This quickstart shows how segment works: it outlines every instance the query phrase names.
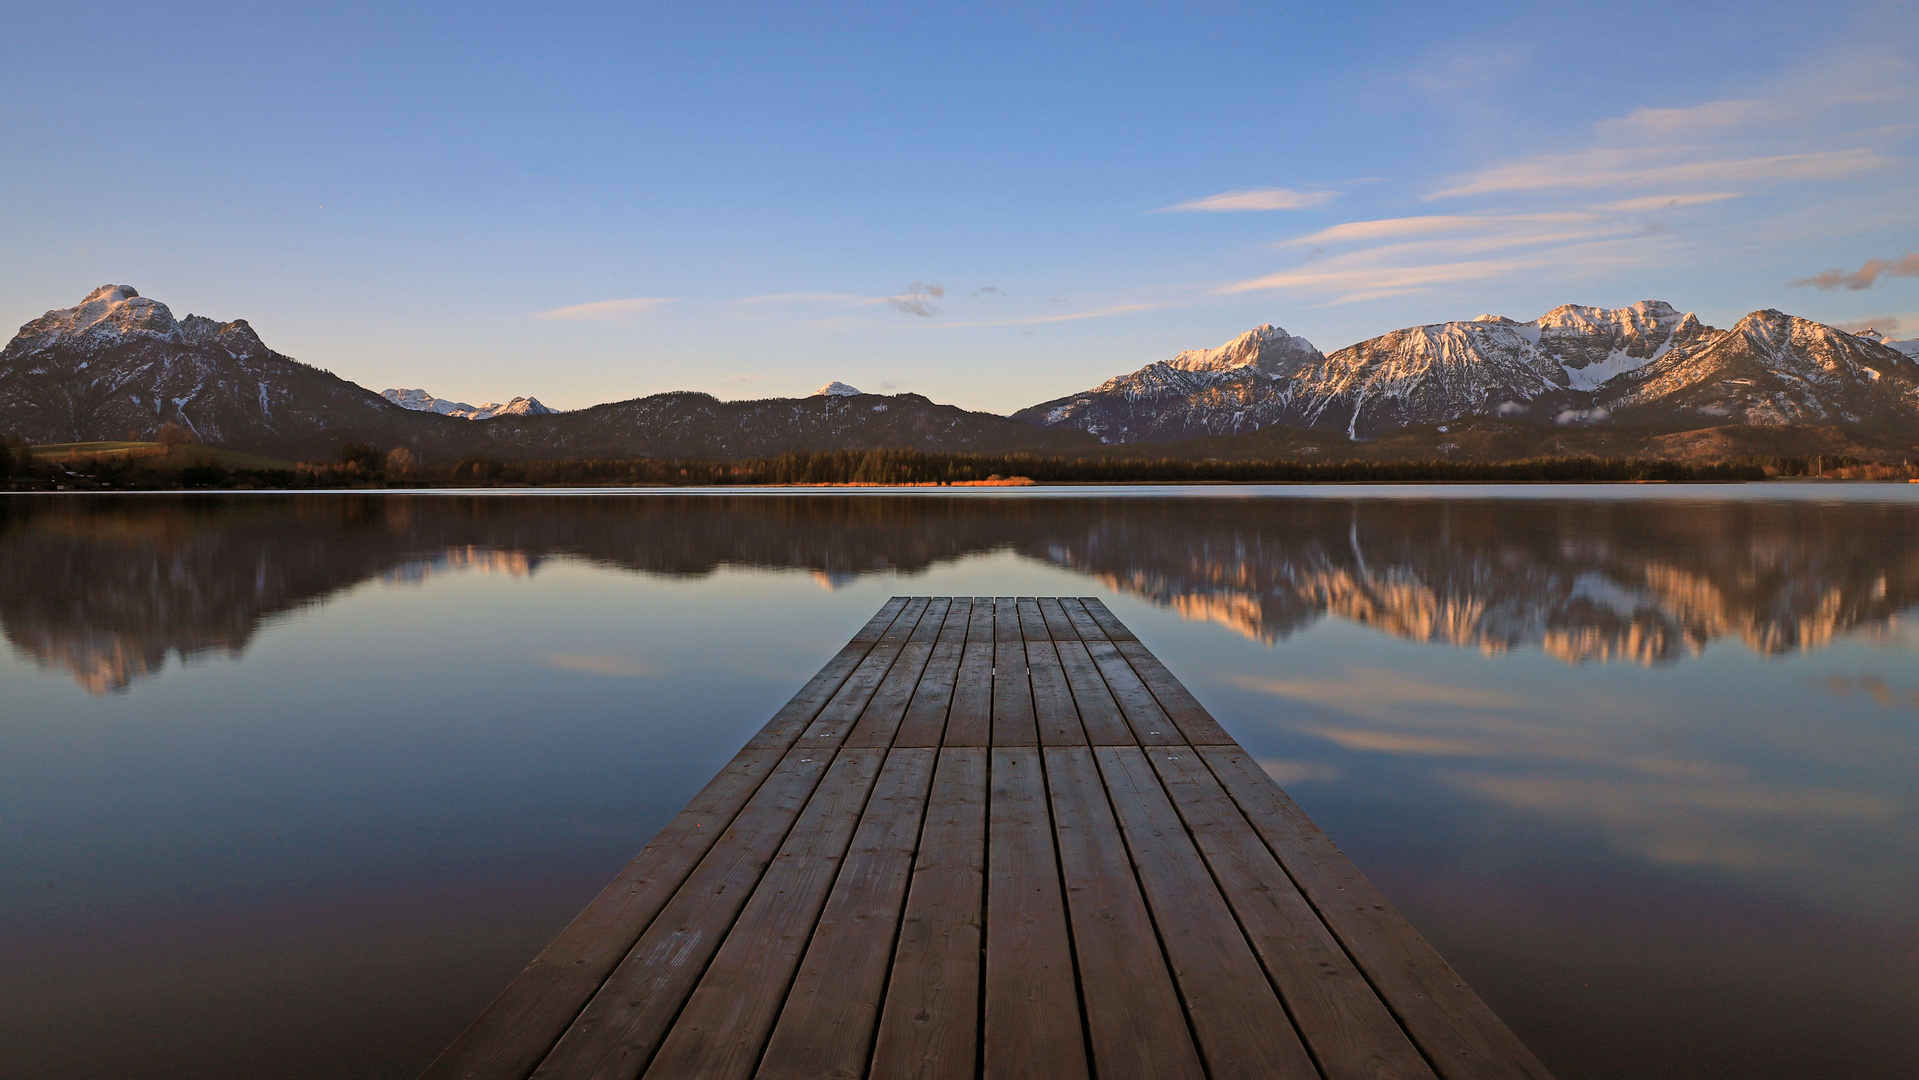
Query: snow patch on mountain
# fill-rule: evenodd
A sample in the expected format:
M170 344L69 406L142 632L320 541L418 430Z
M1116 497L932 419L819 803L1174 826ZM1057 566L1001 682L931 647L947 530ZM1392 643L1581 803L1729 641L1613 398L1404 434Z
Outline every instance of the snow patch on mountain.
M812 396L817 397L821 396L836 397L862 396L864 392L841 381L832 381L813 392Z

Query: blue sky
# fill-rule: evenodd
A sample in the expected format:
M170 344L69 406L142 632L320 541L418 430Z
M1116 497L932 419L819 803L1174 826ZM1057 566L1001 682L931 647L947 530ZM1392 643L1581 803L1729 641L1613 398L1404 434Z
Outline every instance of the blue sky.
M563 408L682 388L733 398L807 393L829 379L1006 412L1273 321L1329 350L1401 326L1494 312L1527 320L1558 304L1666 299L1721 327L1762 306L1919 337L1919 256L1919 131L1919 5L1683 4L678 5L60 5L10 4L0 63L0 319L12 327L115 281L190 313L249 319L271 346L371 387L415 386L470 402L530 393Z

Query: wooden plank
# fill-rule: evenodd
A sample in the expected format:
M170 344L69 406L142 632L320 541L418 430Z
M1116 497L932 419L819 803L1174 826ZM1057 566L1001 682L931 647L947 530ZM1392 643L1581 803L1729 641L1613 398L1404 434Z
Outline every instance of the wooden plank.
M1043 750L1062 877L1064 882L1093 1067L1100 1080L1204 1080L1205 1074L1156 935L1090 747L1058 746Z
M969 623L967 641L972 642L991 642L995 635L995 600L990 597L972 597L971 619Z
M1083 597L1079 599L1087 612L1100 627L1108 639L1117 642L1137 640L1134 634L1106 607L1099 597Z
M422 1080L521 1080L536 1066L762 784L803 729L820 712L905 607L906 597L893 597L863 626L687 805L422 1074Z
M969 640L963 647L949 709L943 746L984 746L990 744L992 719L994 674L993 667L994 642Z
M1047 639L1027 640L1025 644L1038 741L1049 746L1085 745L1089 739L1081 723L1073 694L1054 642Z
M932 646L914 693L894 738L894 746L937 747L941 745L945 731L948 711L955 687L964 647L963 643L941 641Z
M635 1077L646 1064L812 795L835 754L799 746L790 751L587 1004L534 1071L535 1077L576 1080L599 1074Z
M1195 748L1286 871L1435 1068L1447 1080L1542 1080L1551 1074L1385 898L1240 747Z
M1004 597L995 601L995 643L992 709L992 746L1031 746L1039 744L1033 692L1016 598Z
M930 598L927 607L918 622L909 640L913 642L925 642L929 644L938 640L944 629L946 618L950 611L954 599L947 597Z
M1132 731L1135 742L1151 745L1181 745L1182 736L1150 690L1137 674L1081 600L1076 598L1061 598L1061 607L1082 637L1084 646Z
M1181 734L1154 696L1113 642L1101 639L1085 641L1084 645L1137 741L1149 745L1181 745ZM875 651L888 647L882 644Z
M1039 599L1034 597L1019 597L1016 602L1022 637L1028 641L1051 640L1051 633L1044 617L1039 608Z
M1153 695L1187 745L1239 745L1176 677L1137 640L1113 642L1115 650L1126 659L1136 674Z
M713 1080L746 1080L752 1076L823 908L886 757L884 750L847 750L840 752L776 857L767 870L643 1075L660 1080L697 1077ZM595 1076L601 1080L627 1080L637 1056L612 1069L604 1062Z
M1183 747L1151 747L1145 752L1298 1029L1327 1080L1431 1080L1435 1074L1366 981L1197 754Z
M1078 633L1061 606L1059 597L1043 597L1037 599L1037 605L1047 626L1049 636L1056 640L1078 640Z
M810 746L837 746L853 728L905 647L904 637L911 634L908 627L900 639L883 639L875 645L800 736L800 743ZM905 620L907 611L887 633L894 633Z
M971 597L951 598L933 648L894 741L895 746L937 747L941 745L964 647L972 606Z
M963 643L967 636L971 617L972 601L970 597L950 597L950 606L937 638L939 643Z
M977 1056L988 771L987 749L980 747L948 747L940 751L875 1041L870 1076L879 1080L975 1080Z
M1079 598L1063 598L1057 598L1063 611L1072 625L1077 636L1086 642L1110 640L1104 631Z
M872 1048L872 1038L894 950L883 946L894 940L913 865L929 788L939 752L931 747L891 750L872 794L755 1075L765 1080L809 1080L816 1077L860 1077Z
M848 747L885 747L891 745L911 703L942 628L951 603L950 598L931 598L906 642L843 744Z
M858 668L907 603L907 597L894 597L817 673L746 744L750 747L787 747L838 692L851 674Z
M1263 970L1171 804L1143 750L1137 747L1096 747L1094 752L1179 987L1210 1076L1214 1079L1317 1080L1319 1074Z
M1054 640L1054 646L1074 698L1075 706L1088 740L1093 745L1135 745L1137 740L1095 663L1083 643L1077 640Z
M994 747L991 751L985 952L982 1080L1086 1080L1088 1069L1073 963L1056 861L1040 753L1037 747Z
M891 745L916 692L935 645L926 641L911 641L899 647L899 654L842 743L847 747L886 747Z

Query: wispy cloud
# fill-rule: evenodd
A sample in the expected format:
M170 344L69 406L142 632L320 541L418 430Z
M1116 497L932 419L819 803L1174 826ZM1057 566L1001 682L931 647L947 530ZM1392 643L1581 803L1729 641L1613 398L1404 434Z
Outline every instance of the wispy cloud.
M544 320L582 322L618 322L649 312L661 306L674 302L674 298L637 297L587 303L558 308L539 313L535 317Z
M1761 100L1727 100L1677 108L1639 108L1624 116L1600 121L1594 128L1599 137L1628 140L1644 140L1678 137L1694 141L1702 131L1723 130L1757 123L1776 122L1786 117L1788 112L1773 103Z
M1493 230L1512 231L1532 230L1542 225L1556 227L1595 221L1595 214L1568 212L1564 213L1523 215L1432 215L1370 220L1340 224L1300 237L1281 242L1281 246L1309 246Z
M1856 271L1829 269L1813 276L1788 282L1793 287L1816 287L1823 290L1830 290L1842 286L1852 291L1860 291L1872 288L1881 276L1894 277L1919 277L1919 252L1908 252L1895 260L1869 259Z
M1596 209L1615 212L1633 213L1714 203L1742 197L1740 192L1719 192L1692 194L1647 196L1599 204Z
M1643 186L1663 187L1744 181L1810 181L1831 180L1879 169L1887 162L1871 149L1862 148L1757 157L1693 159L1641 149L1596 149L1577 153L1544 155L1496 166L1461 177L1457 183L1425 197L1431 200L1495 193L1533 192L1550 189L1590 189Z
M1250 212L1306 209L1324 204L1338 197L1338 192L1322 190L1314 191L1301 191L1284 188L1269 187L1228 191L1161 208L1153 212Z

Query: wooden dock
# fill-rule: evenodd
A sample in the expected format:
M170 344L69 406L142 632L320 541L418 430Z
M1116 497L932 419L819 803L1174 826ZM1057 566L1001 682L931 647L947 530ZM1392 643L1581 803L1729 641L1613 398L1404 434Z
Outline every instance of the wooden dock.
M1153 655L1095 598L897 598L887 603L426 1071L427 1080L764 1078L1214 1080L1230 1078L1547 1078L1543 1066Z

